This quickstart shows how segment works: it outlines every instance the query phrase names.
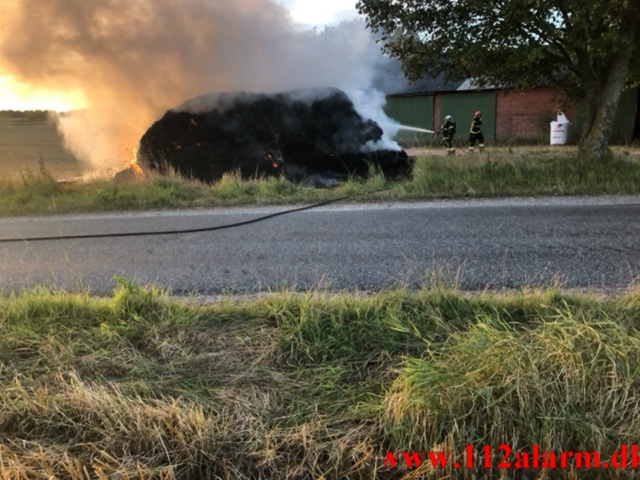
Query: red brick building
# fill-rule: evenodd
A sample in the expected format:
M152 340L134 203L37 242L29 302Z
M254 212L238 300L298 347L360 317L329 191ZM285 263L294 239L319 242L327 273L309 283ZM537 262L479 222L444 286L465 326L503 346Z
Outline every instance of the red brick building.
M556 113L561 110L575 125L576 120L574 108L563 106L562 100L559 96L556 89L549 87L540 87L534 89L522 91L496 91L496 139L511 139L515 138L532 139L548 136L550 122L555 119Z

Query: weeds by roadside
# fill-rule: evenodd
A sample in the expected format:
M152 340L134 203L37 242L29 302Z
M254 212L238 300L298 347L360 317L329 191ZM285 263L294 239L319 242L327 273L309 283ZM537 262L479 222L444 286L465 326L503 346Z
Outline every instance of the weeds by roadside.
M0 212L1 216L146 209L252 205L312 203L352 195L354 201L411 201L440 198L513 196L628 194L640 193L640 160L634 156L621 153L604 162L580 162L572 155L543 150L532 154L516 154L507 152L459 155L455 157L423 156L417 158L413 178L405 181L389 181L378 175L374 175L365 181L352 180L332 189L320 189L291 183L283 179L269 179L246 181L232 175L224 177L219 183L210 186L174 176L164 177L150 177L139 182L116 183L109 180L93 180L85 182L57 184L43 166L36 172L23 175L22 181L0 181Z
M225 297L209 305L173 300L163 292L122 281L111 299L39 290L0 299L0 478L158 478L175 479L228 478L443 478L467 478L471 474L490 476L487 471L392 470L382 465L385 451L450 449L455 455L467 445L508 443L514 450L538 443L548 449L610 452L622 443L634 443L640 435L639 329L640 293L637 289L618 297L563 293L555 288L498 294L466 294L441 284L420 291L390 290L367 296L280 292L245 302ZM600 478L633 478L634 471L600 471ZM516 478L540 478L541 471L521 470ZM554 478L574 478L575 471L554 471Z

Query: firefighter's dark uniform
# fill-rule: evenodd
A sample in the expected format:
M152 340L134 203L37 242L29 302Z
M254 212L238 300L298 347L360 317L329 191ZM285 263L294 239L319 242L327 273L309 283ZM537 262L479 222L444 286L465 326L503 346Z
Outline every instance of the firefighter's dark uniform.
M446 119L446 120L441 130L446 147L447 147L448 155L452 155L456 153L452 143L453 137L456 132L456 123L451 119Z
M469 150L473 152L476 141L480 142L479 143L479 148L481 152L484 147L484 138L481 129L482 122L480 116L475 116L471 122L469 140Z

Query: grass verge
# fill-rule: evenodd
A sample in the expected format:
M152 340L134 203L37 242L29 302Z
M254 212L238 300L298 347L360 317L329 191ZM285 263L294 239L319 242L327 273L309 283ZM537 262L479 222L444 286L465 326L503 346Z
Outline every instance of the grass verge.
M477 469L432 468L428 461L417 468L384 465L386 452L407 450L452 452L451 461L463 461L464 447L507 444L515 451L529 451L534 443L549 451L598 451L605 459L622 445L636 442L640 435L640 330L640 289L618 297L566 293L555 289L524 291L506 294L467 294L439 285L419 291L391 290L368 296L278 293L243 302L226 297L208 305L176 301L154 288L142 288L123 280L111 299L39 290L0 298L0 478L258 479L263 478L385 479L414 478L547 478L549 472L533 469L502 471ZM635 478L634 470L597 470L597 478ZM577 478L575 468L551 471L553 478Z
M351 181L332 189L320 189L293 184L283 179L243 181L234 176L227 176L220 182L212 186L175 177L149 178L143 181L119 184L109 180L96 180L80 183L58 184L43 165L38 172L27 172L20 180L0 181L0 216L170 208L309 203L323 201L351 195L353 201L409 201L440 198L557 195L634 194L640 192L640 160L634 155L620 153L604 162L581 162L571 154L562 153L552 149L537 149L533 152L513 153L502 151L474 155L464 154L456 157L422 156L417 158L412 180L393 182L376 175L365 181Z

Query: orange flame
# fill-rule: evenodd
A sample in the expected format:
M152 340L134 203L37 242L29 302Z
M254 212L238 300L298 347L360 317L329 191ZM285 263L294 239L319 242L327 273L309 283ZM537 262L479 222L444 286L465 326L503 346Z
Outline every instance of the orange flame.
M127 168L131 170L131 171L135 176L139 177L144 175L144 173L142 169L137 163L137 148L133 147L131 151L132 155L132 157Z

